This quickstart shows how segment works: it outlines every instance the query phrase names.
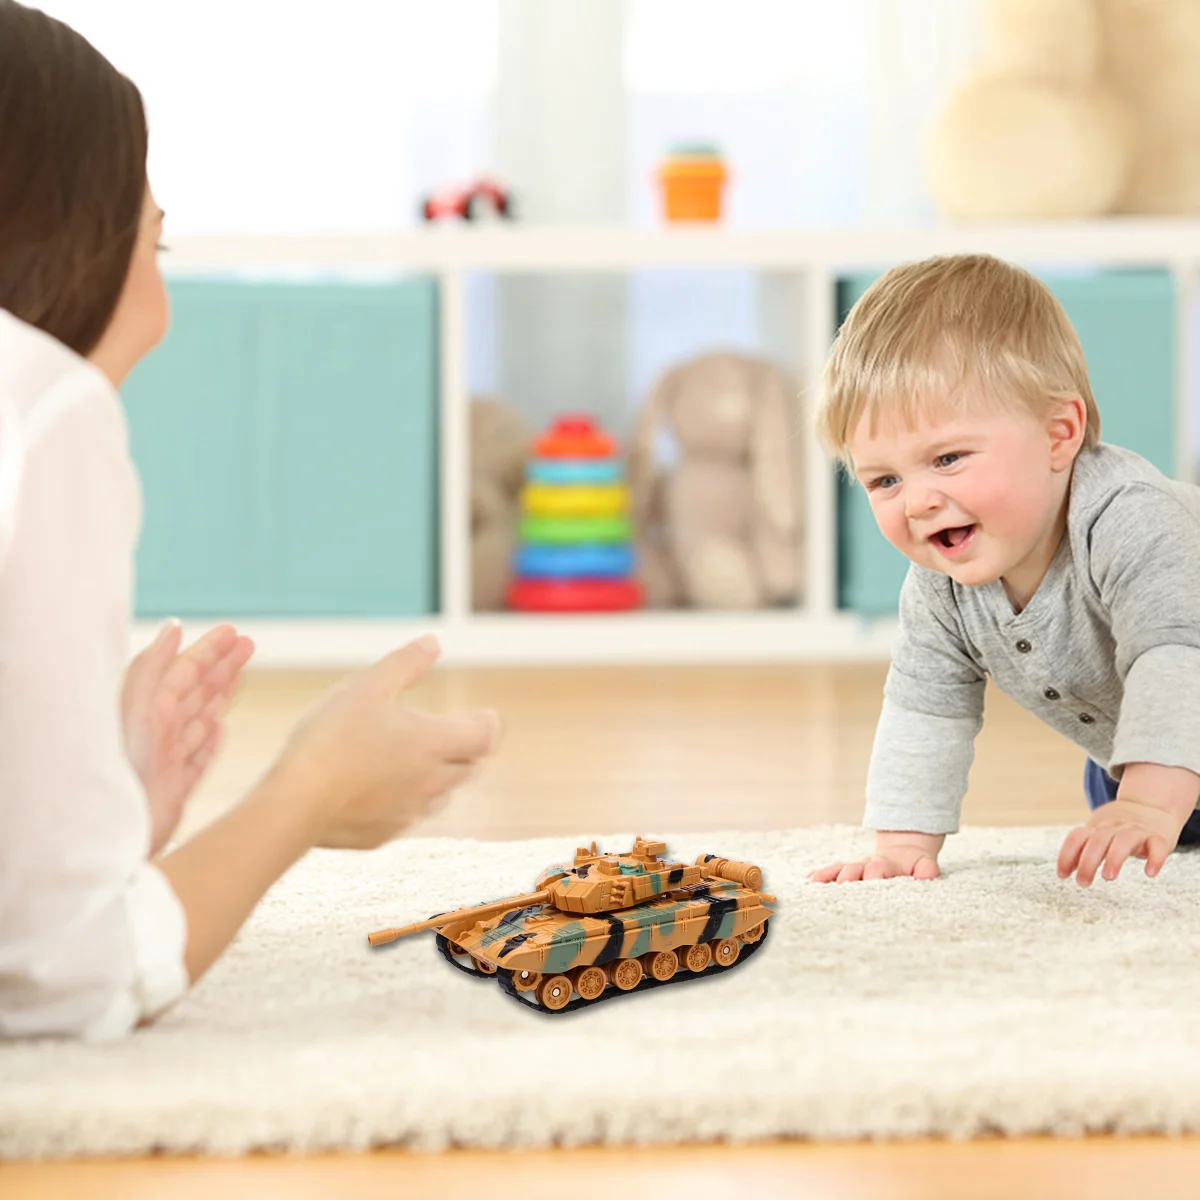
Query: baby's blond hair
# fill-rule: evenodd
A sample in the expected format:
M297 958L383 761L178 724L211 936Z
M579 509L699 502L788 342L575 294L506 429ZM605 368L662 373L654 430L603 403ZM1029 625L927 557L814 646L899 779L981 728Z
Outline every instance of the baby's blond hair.
M882 417L898 418L911 428L919 416L932 417L972 401L1004 408L1022 403L1040 417L1054 401L1079 396L1087 411L1084 446L1094 446L1100 437L1100 417L1089 382L1085 358L1075 330L1051 290L1026 270L984 254L932 258L895 267L876 280L854 305L840 329L825 368L816 417L817 434L828 452L852 470L848 442L865 415L873 433Z

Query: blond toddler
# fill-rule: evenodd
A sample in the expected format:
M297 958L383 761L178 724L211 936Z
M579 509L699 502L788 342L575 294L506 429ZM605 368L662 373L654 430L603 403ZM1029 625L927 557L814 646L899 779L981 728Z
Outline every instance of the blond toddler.
M817 420L819 437L865 490L880 530L911 562L900 598L899 623L868 772L865 824L876 831L875 853L863 861L831 864L810 874L819 883L902 877L935 878L944 837L957 830L988 680L1086 752L1085 787L1092 817L1065 838L1056 864L1060 878L1115 879L1130 856L1146 860L1145 874L1155 877L1179 841L1200 840L1196 808L1200 783L1200 489L1167 478L1138 454L1100 442L1100 421L1078 336L1050 290L1028 272L986 255L933 258L889 270L857 301L840 330L826 367Z

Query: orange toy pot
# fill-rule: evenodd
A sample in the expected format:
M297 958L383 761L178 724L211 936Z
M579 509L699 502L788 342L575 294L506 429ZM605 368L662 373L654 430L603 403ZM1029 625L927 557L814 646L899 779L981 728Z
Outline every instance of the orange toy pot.
M665 214L668 221L718 221L721 217L724 184L727 178L727 172L717 152L710 147L687 147L672 152L659 169L658 176L662 191Z

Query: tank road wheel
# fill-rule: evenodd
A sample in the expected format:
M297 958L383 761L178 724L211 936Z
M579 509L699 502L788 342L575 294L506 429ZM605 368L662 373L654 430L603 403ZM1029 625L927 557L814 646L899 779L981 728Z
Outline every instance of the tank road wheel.
M708 968L712 961L712 951L708 943L699 943L688 948L684 958L684 964L690 972L698 974Z
M541 982L542 976L540 972L520 971L513 971L512 976L512 981L515 988L518 992L526 992L535 990Z
M438 932L435 936L435 940L440 948L444 948L446 952L457 957L461 957L466 956L468 952Z
M566 1007L571 998L573 987L571 980L565 975L558 974L547 977L538 988L538 997L542 1006L552 1011L559 1011Z
M641 957L643 967L647 974L659 982L666 982L674 976L678 967L678 959L675 953L669 950L655 952L649 952Z
M740 941L736 938L718 939L711 944L712 952L714 961L721 967L731 967L737 960L740 953Z
M593 1000L601 994L607 985L608 980L605 972L602 968L595 966L588 966L572 972L574 988L584 1000Z
M473 979L478 980L487 979L489 976L477 968L475 959L469 952L439 933L435 935L436 950L455 970L463 972Z
M765 932L765 921L748 930L740 936L740 941L747 945L756 943L761 940Z
M607 969L610 982L618 989L625 992L632 991L642 981L643 971L641 962L635 958L617 960L610 964Z
M485 975L492 975L496 973L497 968L495 964L474 956L472 956L472 960L477 971Z

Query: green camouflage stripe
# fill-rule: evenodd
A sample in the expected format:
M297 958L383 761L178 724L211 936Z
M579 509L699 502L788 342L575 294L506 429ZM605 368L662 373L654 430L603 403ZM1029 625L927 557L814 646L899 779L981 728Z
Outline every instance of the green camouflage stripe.
M672 889L612 916L623 931L622 954L637 957L664 943L691 944L692 923L708 921L713 900L723 909L711 937L733 937L735 928L748 927L748 908L768 917L772 911L758 895L731 881L709 881ZM514 950L521 956L546 954L539 968L549 972L562 971L593 959L612 938L614 924L607 916L575 915L542 907L513 910L493 927L469 934L462 939L472 951L494 958L506 940L521 934L523 941ZM534 912L553 919L531 931L529 919Z
M655 911L651 909L643 908L631 912L623 919L633 922L637 930L633 943L628 953L628 957L637 957L651 950L651 939L653 929L659 926L658 916L661 910ZM674 926L674 918L670 917L670 925Z
M723 939L731 937L739 914L743 910L735 908L728 911L722 916L718 925L717 937Z
M587 936L587 931L581 921L571 921L554 931L545 959L543 969L544 973L549 974L566 970L576 963Z
M521 916L530 910L521 909L507 917L492 928L485 931L479 939L478 944L481 949L487 950L493 945L515 935L525 931L525 922Z

